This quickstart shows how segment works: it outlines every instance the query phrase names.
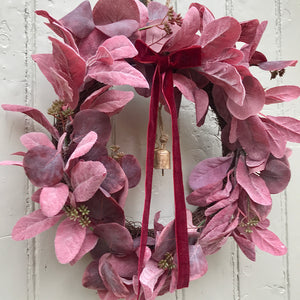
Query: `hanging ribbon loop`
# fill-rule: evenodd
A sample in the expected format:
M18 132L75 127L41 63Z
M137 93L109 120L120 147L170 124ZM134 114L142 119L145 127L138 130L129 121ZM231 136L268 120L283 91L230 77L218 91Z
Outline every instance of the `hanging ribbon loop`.
M138 275L140 276L144 263L144 254L147 241L151 196L153 172L154 151L155 145L159 99L162 92L171 115L172 123L173 176L175 211L175 222L176 250L178 261L178 267L177 290L189 286L189 273L190 269L189 262L189 255L186 210L182 173L179 133L177 119L177 111L174 97L173 80L173 72L178 69L200 66L201 62L201 46L194 46L182 49L172 53L159 54L155 52L141 40L137 40L135 44L138 54L135 58L136 61L145 64L156 64L152 85L149 115L147 138L146 178L145 181L145 200L142 225L139 260Z

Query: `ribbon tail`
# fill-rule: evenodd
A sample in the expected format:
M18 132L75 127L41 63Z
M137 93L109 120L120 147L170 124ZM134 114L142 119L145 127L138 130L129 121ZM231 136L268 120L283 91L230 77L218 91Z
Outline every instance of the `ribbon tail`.
M188 237L187 228L186 207L185 202L181 162L180 143L176 107L174 98L173 81L173 74L172 70L168 70L165 75L163 83L163 92L171 114L172 122L172 133L173 165L174 194L175 204L175 224L176 244L176 248L178 260L178 273L177 290L189 286L189 275L190 271L189 256Z
M157 66L153 77L153 81L151 95L149 115L149 119L147 135L147 146L146 163L145 196L144 208L142 224L140 242L139 258L138 267L138 277L140 277L144 264L144 256L147 242L149 218L152 188L153 169L154 159L154 153L156 138L157 120L159 101L160 94L161 88L161 81L159 68ZM139 289L138 296L140 293L140 284Z

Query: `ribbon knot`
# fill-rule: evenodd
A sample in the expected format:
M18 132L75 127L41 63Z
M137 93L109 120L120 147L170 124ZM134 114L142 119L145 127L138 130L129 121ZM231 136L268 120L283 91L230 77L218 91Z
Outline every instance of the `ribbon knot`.
M182 174L179 133L177 119L177 111L174 97L173 80L173 72L179 69L194 67L201 65L201 46L194 46L182 49L172 53L168 53L160 54L155 52L141 40L137 40L135 44L138 54L135 58L136 61L145 64L156 64L152 85L147 136L146 180L145 178L145 200L142 225L139 260L138 271L138 277L141 274L144 263L144 257L147 241L152 185L154 156L154 152L156 136L158 107L161 93L163 94L171 115L172 123L173 184L174 188L175 214L175 226L176 248L178 263L178 267L177 290L189 286L189 274L190 270L189 261L189 255L186 210Z

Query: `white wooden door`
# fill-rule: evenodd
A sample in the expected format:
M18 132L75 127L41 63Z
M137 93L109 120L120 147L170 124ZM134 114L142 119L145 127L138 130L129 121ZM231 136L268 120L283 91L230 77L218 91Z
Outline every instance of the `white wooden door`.
M251 262L239 251L233 241L229 240L222 250L208 258L209 272L199 280L192 282L189 288L160 298L167 300L190 300L194 299L213 300L241 299L258 300L300 300L300 197L299 193L300 173L300 145L290 144L293 151L291 160L292 178L289 186L285 192L273 197L273 211L271 217L271 228L288 247L288 254L283 257L274 257L258 250L257 262ZM55 229L48 231L31 241L15 242L10 237L13 226L19 218L33 209L33 205L30 199L32 188L18 167L0 167L0 300L87 300L98 299L96 292L81 287L81 277L89 258L87 257L75 266L60 265L55 258L53 241ZM0 102L34 106L45 112L55 96L50 85L35 66L30 57L34 53L47 53L50 49L50 44L46 36L50 33L40 17L34 16L34 10L43 9L60 18L80 3L80 0L2 0L0 4ZM230 14L240 21L256 18L260 20L268 20L269 24L259 48L270 60L283 59L300 59L300 0L204 0L200 3L205 5L218 17ZM184 173L186 179L196 161L220 154L218 130L212 121L196 133L190 121L193 117L193 108L184 101L180 119ZM122 145L123 151L136 154L143 166L145 160L146 138L147 101L137 96L115 120L116 135L117 143ZM0 111L0 160L9 159L9 154L21 149L19 138L23 133L37 128L21 115ZM154 177L153 213L161 209L164 222L170 220L173 216L172 182L169 174L162 178L157 171ZM144 194L143 189L143 177L140 185L130 193L126 211L127 216L137 220L141 218ZM269 75L264 72L256 72L266 89L276 84L291 84L300 85L300 66L289 69L283 79L269 81ZM300 102L295 102L274 106L270 112L274 115L285 115L300 118ZM174 0L173 4L176 10L184 14L192 0Z

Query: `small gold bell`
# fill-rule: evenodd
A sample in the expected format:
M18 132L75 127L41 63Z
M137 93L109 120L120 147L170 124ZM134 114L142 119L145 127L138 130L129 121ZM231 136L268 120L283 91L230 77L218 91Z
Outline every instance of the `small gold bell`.
M163 142L160 147L155 149L154 158L154 168L157 169L161 169L162 171L162 176L164 176L164 171L165 169L169 169L171 168L170 157L170 153L166 148L165 150L165 145Z

